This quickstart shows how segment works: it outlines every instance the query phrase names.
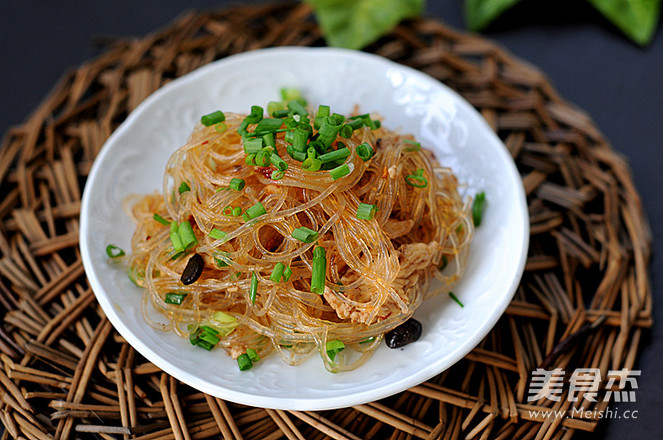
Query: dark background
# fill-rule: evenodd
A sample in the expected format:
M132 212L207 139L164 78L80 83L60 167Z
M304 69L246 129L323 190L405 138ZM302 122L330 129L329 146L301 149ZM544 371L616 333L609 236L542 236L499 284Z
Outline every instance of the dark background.
M585 0L525 0L483 32L485 36L507 48L512 54L542 70L562 97L587 112L616 149L627 158L653 231L654 241L651 274L655 305L655 321L659 322L663 315L658 305L663 281L658 269L663 269L661 233L663 213L658 194L663 188L663 122L663 32L660 25L653 44L643 49L626 39ZM171 0L92 0L82 1L7 0L0 2L0 132L4 134L10 126L21 123L38 105L67 69L73 68L99 53L97 42L106 37L120 36L139 37L167 24L187 9L218 9L239 2L195 0L186 2ZM599 434L591 437L615 440L661 438L663 430L663 379L660 374L663 352L662 330L656 324L636 365L642 370L635 402L622 403L620 409L637 411L637 419L615 419L601 425ZM461 0L428 0L425 14L437 18L458 29L464 29Z

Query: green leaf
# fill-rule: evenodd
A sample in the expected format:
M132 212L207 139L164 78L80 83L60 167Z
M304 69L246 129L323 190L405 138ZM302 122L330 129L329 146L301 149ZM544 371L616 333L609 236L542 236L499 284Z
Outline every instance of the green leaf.
M467 26L474 31L482 30L498 17L505 11L521 1L522 0L465 0L465 17Z
M647 45L651 40L655 32L660 14L661 0L587 0L598 10L627 36L640 45Z
M423 10L425 0L304 0L314 9L327 44L331 46L355 49L360 49L375 41L390 31L402 20L419 16Z

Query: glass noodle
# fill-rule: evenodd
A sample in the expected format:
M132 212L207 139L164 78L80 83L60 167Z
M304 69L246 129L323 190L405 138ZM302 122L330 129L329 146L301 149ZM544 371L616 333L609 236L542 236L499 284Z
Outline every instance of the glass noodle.
M163 193L143 196L130 210L137 227L133 236L129 272L135 282L145 288L143 312L148 323L188 338L193 328L204 324L221 330L219 343L234 359L251 348L262 357L275 350L287 363L296 365L317 351L329 371L353 370L364 362L381 342L383 334L407 320L428 295L432 276L447 284L458 280L473 232L470 200L463 200L457 190L458 182L450 170L439 165L430 151L418 147L412 138L381 128L362 127L354 130L348 139L339 137L331 147L341 148L340 140L351 152L340 161L349 166L350 173L335 180L328 170L308 171L288 154L284 132L275 133L276 152L289 166L280 180L271 180L275 166L260 167L247 164L242 137L237 131L246 115L227 113L223 124L207 126L198 123L186 144L172 154L165 173ZM198 242L183 255L173 248L169 226L154 219L155 212L168 222L190 222ZM311 292L313 249L320 245L326 252L324 293ZM203 256L204 268L197 281L185 286L180 278L193 252ZM317 232L317 239L308 244L293 237L293 231L303 226ZM267 213L247 221L239 215L260 201ZM357 209L361 203L377 207L373 219L357 219ZM269 279L278 262L293 271L289 278ZM327 355L327 342L340 340L346 348L335 356ZM365 162L357 153L357 147L366 142L376 153ZM186 294L179 305L165 302L167 293ZM242 190L227 188L233 178L246 181ZM232 323L218 322L218 311L235 319ZM257 278L256 298L251 298L251 277ZM212 238L214 229L224 232L223 238ZM154 308L168 320L155 318Z

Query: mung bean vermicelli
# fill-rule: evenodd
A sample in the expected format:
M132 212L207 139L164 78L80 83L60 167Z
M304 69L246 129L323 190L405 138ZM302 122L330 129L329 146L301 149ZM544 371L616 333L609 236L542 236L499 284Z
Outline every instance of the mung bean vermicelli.
M422 148L412 137L388 130L369 114L341 117L322 105L315 112L307 110L300 98L285 103L270 103L266 118L261 107L253 106L250 115L216 112L203 116L186 143L171 156L165 172L163 192L141 197L130 210L137 227L133 237L129 268L130 277L145 290L143 305L145 319L152 325L176 332L202 348L223 347L244 369L274 350L289 364L297 365L317 351L329 371L349 370L360 366L380 343L384 334L408 320L424 299L431 295L429 288L433 276L448 284L459 278L473 232L470 203L459 195L458 182L451 170L440 165L430 151ZM154 319L151 309L156 309L168 320Z

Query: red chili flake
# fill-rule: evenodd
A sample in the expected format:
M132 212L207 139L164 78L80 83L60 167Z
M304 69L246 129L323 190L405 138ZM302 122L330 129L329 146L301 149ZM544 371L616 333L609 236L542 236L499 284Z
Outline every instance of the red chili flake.
M263 175L264 175L265 178L270 179L271 179L272 169L269 167L255 167L255 170Z
M209 140L207 140L203 142L202 141L201 145L204 145L209 143Z

